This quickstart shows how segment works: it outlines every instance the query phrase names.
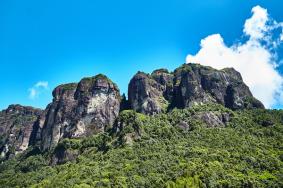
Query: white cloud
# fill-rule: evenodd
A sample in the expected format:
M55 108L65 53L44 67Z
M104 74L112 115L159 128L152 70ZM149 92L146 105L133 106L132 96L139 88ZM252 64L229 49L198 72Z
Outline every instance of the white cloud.
M30 88L29 90L30 92L29 97L30 99L34 99L36 97L37 93L35 89L34 88Z
M250 36L251 39L259 39L263 37L264 37L264 33L267 32L268 29L266 24L268 20L268 17L267 10L259 6L256 6L252 8L252 13L253 13L252 17L246 20L244 27L244 33L249 36Z
M36 88L41 87L42 87L46 89L48 88L48 82L44 81L40 81L36 83L35 87L38 87Z
M241 73L245 83L249 86L254 96L263 102L265 106L269 108L273 105L282 102L283 96L283 88L282 90L283 82L283 78L275 68L280 65L277 59L276 48L281 44L283 35L281 34L281 39L277 38L274 39L273 32L275 29L282 28L282 23L277 23L269 17L266 9L257 6L252 9L252 17L246 20L243 31L244 35L249 39L241 43L237 43L231 46L227 46L220 34L213 34L201 40L201 48L196 55L188 55L186 59L187 63L198 63L220 69L227 67L232 67Z
M49 82L44 81L40 81L36 83L33 87L29 89L29 98L32 99L32 100L37 98L43 91L48 90L49 90L48 83Z

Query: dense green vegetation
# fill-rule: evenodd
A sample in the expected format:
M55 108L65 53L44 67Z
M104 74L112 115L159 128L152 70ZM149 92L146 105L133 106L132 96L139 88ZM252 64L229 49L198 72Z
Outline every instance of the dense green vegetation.
M58 146L49 153L30 155L32 148L26 154L0 164L0 187L171 187L283 187L283 111L275 110L254 110L232 111L219 105L207 105L181 110L174 110L167 114L160 114L152 117L139 114L129 110L123 111L118 119L120 127L105 133L82 139L63 139ZM226 127L210 128L202 121L193 116L204 111L210 111L214 113L228 113L231 118ZM52 153L59 150L70 151L75 151L80 154L75 160L59 165L50 166L49 164ZM189 125L189 130L182 129L177 125L182 121Z

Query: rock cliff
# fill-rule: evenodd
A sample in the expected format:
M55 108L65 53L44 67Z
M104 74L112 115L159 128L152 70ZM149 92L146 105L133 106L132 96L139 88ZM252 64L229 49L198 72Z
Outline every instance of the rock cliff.
M42 110L33 108L31 107L27 107L19 105L10 105L7 109L0 112L0 148L1 158L10 158L19 153L21 153L27 149L29 145L30 140L33 129L39 117L43 112Z
M159 69L154 71L150 74L139 72L130 80L128 91L128 101L124 95L121 97L118 86L105 76L100 74L93 77L84 78L78 83L63 84L55 88L53 92L53 100L44 111L39 109L17 105L10 105L7 110L0 111L0 151L2 158L8 158L24 151L30 146L40 146L41 150L45 151L55 147L62 138L77 138L86 137L101 132L107 131L113 127L114 122L116 122L115 132L119 135L122 130L126 130L127 124L117 118L120 111L128 109L148 115L154 115L163 112L167 112L175 108L189 108L195 105L213 103L217 103L233 110L257 108L264 108L263 104L254 98L247 85L244 83L240 73L232 68L217 70L210 67L193 64L185 64L171 72L165 69ZM208 113L196 114L195 118L204 122L210 127L224 127L229 120L229 114L217 114L206 112ZM187 122L179 122L180 128L187 131L191 128ZM135 134L128 133L128 138L139 137L140 131L137 129ZM63 156L68 155L62 151L58 151L55 155L55 161L59 161L56 156ZM123 115L130 115L126 113Z
M118 87L104 75L96 75L98 76L82 79L77 85L76 83L61 85L54 89L53 94L53 102L49 104L46 110L47 113L45 123L42 130L42 149L45 150L57 144L61 138L75 138L87 136L95 133L104 131L112 125L118 115L120 107L120 95Z
M171 73L164 69L155 70L152 74L147 74L139 72L131 79L128 92L129 100L131 108L138 112L151 115L175 108L185 108L200 104L217 103L224 105L224 106L234 110L248 108L265 108L261 102L254 98L247 85L243 81L240 73L232 68L227 68L220 70L213 69L213 68L196 64L184 64Z

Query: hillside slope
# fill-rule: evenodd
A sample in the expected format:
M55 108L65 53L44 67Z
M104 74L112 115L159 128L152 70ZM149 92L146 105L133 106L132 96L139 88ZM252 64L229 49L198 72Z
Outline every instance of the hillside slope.
M173 72L163 69L158 69L149 74L139 72L130 80L128 93L129 99L120 95L119 87L107 77L101 74L88 78L84 78L78 83L63 84L55 88L53 92L53 101L43 110L17 105L12 105L6 110L0 111L0 187L283 187L283 151L283 110L266 110L261 102L254 98L248 87L243 81L240 73L231 68L219 70L195 64L184 64Z
M78 157L62 165L50 166L47 160L53 152L41 154L31 155L34 151L30 150L26 156L19 156L0 165L0 181L1 187L100 187L182 187L186 186L191 187L283 187L283 161L282 145L283 135L283 111L271 110L256 110L232 111L219 105L205 105L182 110L174 110L167 114L160 114L156 116L148 116L131 111L123 111L119 117L119 127L114 131L103 133L83 139L63 139L53 151L60 150L65 152L64 157L69 160L70 155L76 153ZM212 128L206 118L201 119L193 118L202 114L219 116L221 114L229 114L230 120L226 125Z

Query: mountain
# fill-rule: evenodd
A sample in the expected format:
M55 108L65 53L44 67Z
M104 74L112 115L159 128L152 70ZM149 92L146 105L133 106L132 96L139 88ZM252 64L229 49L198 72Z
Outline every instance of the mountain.
M5 157L9 158L19 153L21 153L27 149L30 143L31 143L36 139L36 135L33 134L33 129L38 126L42 126L38 119L40 117L45 113L41 110L30 107L26 107L19 105L10 105L7 109L0 112L0 137L1 157L5 158Z
M232 68L227 68L219 71L211 68L211 67L202 66L197 64L186 64L176 69L173 73L169 73L168 70L164 69L155 70L151 75L139 72L130 81L128 93L129 99L132 109L145 114L154 114L162 112L165 112L174 108L186 108L197 104L218 103L223 105L228 108L233 109L256 108L264 108L261 102L253 97L248 87L244 83L240 74Z
M165 69L157 69L150 74L139 72L130 80L128 91L128 101L125 95L121 96L118 86L104 75L100 74L93 77L84 78L78 83L63 84L53 89L53 101L43 110L17 105L12 105L0 113L0 149L2 164L0 164L0 184L4 187L74 187L162 187L186 186L193 187L262 187L282 187L282 162L283 118L283 112L279 110L265 110L263 104L254 97L238 72L232 68L219 70L196 64L185 64L171 72Z

